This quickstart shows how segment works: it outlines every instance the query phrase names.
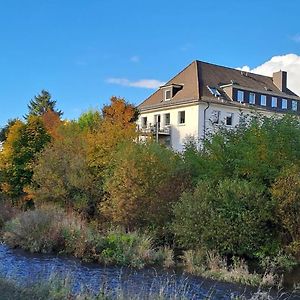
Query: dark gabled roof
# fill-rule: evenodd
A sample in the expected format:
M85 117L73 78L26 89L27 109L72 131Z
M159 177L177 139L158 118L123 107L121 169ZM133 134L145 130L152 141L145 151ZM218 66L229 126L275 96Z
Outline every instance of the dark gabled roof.
M210 91L205 87L210 86L216 87L232 83L233 82L237 85L255 91L260 91L263 93L267 91L273 92L275 94L283 95L298 96L287 89L286 92L281 92L276 86L273 82L273 78L268 76L260 75L254 73L246 72L231 68L216 65L204 62L197 61L198 73L198 77L200 88L200 96L211 96Z
M273 82L273 78L248 72L243 72L239 70L212 64L200 61L194 61L183 70L167 82L165 86L173 84L183 85L183 88L177 92L170 102L164 101L164 92L162 87L154 93L138 106L141 109L145 109L160 106L169 106L172 102L173 106L182 102L195 101L199 101L203 98L209 97L212 98L212 95L208 89L207 86L218 88L218 90L222 92L221 85L234 84L253 91L265 93L267 91L276 95L289 96L298 96L288 89L284 92L280 91Z

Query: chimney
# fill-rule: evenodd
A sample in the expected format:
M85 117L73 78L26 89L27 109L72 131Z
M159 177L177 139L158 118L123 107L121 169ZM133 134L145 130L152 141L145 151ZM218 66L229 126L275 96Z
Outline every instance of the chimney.
M287 88L287 72L283 71L280 70L280 71L273 73L273 82L278 89L283 92L285 92Z

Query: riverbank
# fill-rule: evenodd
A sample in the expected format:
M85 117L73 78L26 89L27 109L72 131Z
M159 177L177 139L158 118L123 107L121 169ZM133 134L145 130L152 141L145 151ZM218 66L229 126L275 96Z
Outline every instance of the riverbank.
M10 249L4 245L0 245L0 275L2 287L6 287L9 292L12 289L24 295L25 292L33 294L41 291L47 295L51 290L58 295L58 292L63 292L63 296L52 298L58 300L67 298L62 297L68 293L73 295L85 295L91 297L86 299L95 299L95 295L100 294L99 299L112 299L112 293L120 298L113 298L115 299L219 299L226 300L233 299L256 299L253 295L257 295L258 289L236 284L220 282L198 277L190 276L160 269L148 268L140 270L134 270L129 268L109 267L102 267L98 264L88 263L82 263L77 259L46 254L31 254L22 250L14 250ZM283 291L263 292L260 289L260 293L265 293L274 299L284 300L288 297L278 297L276 296L290 295ZM50 298L42 298L35 297L38 299L52 299ZM107 298L101 298L104 294ZM8 299L19 299L17 298L5 298Z
M95 225L88 223L79 216L73 212L67 213L57 207L48 206L16 214L11 220L7 220L3 228L3 241L12 248L20 248L33 253L54 253L73 256L84 262L94 262L102 266L117 266L141 269L147 267L163 268L171 271L175 266L179 266L185 273L221 281L234 282L241 284L260 287L280 287L282 283L280 274L276 273L275 263L271 262L262 273L250 272L246 261L240 258L234 258L229 262L214 251L194 250L182 251L181 255L175 257L173 249L165 246L161 247L156 246L155 240L150 233L132 232L125 232L120 229L100 231Z

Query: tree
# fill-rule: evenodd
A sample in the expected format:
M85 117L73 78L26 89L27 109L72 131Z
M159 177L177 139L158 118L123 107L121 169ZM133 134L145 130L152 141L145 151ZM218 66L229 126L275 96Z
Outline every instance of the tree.
M37 156L37 160L33 169L33 174L32 185L30 191L32 197L37 204L45 202L57 203L63 207L71 208L84 213L91 217L97 212L97 204L102 198L102 184L98 182L87 162L86 141L86 133L75 123L70 123L65 125L61 133L61 138L54 140Z
M188 186L189 178L183 169L183 165L179 156L170 150L156 143L150 143L144 144L128 142L123 144L115 155L114 165L112 171L106 179L105 184L106 199L101 206L101 211L111 220L116 223L132 230L142 227L161 228L167 224L170 220L172 215L172 206L179 198L183 190Z
M82 130L95 131L100 126L102 119L102 117L100 111L96 110L89 110L89 111L82 113L78 119L77 122L79 126Z
M118 145L126 141L134 141L137 137L136 124L135 122L138 114L136 109L133 105L129 104L122 98L112 97L111 100L111 104L102 108L102 120L96 130L92 132L90 132L87 138L89 164L100 172L108 168L112 161Z
M52 138L56 139L60 137L59 129L63 123L60 118L59 114L51 110L47 110L41 117L42 120L45 127L45 128Z
M289 249L295 254L299 256L300 252L300 169L299 165L292 165L285 169L284 169L280 175L276 180L271 189L272 195L275 201L276 211L277 216L282 229L281 234L285 245L289 245Z
M293 163L300 164L300 122L297 116L286 115L281 118L269 117L271 118L257 116L242 123L233 130L222 129L205 142L204 150L199 153L197 157L192 155L193 164L198 167L198 172L194 172L198 180L209 179L235 178L246 179L252 181L258 181L264 185L270 187L283 168Z
M0 142L4 142L6 140L8 132L9 132L10 127L14 125L17 121L19 119L12 119L8 120L6 125L2 128L0 128Z
M56 110L55 105L56 107L56 101L52 100L51 99L51 94L47 91L42 89L41 93L36 96L34 96L34 99L30 100L30 102L28 106L29 112L27 116L26 114L26 118L27 118L32 115L33 116L41 116L50 110L56 113L60 116L63 114L61 110Z
M183 194L180 201L174 207L175 218L173 226L177 241L184 247L193 249L201 247L207 247L208 249L215 250L224 255L233 255L253 257L259 252L264 252L264 254L277 253L279 246L275 227L274 212L272 201L266 197L266 192L264 187L254 182L249 182L242 180L223 179L217 184L208 180L204 181L200 181L194 193L187 192Z
M0 154L0 171L1 189L13 198L18 198L26 194L24 188L31 184L35 155L43 149L46 144L50 141L51 137L47 132L42 121L39 117L30 116L26 123L17 120L14 125L10 127L4 147L3 151Z

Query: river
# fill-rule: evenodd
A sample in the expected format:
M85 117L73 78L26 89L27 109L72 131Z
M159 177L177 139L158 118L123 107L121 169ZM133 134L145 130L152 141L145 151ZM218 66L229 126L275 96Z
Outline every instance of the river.
M126 268L114 267L105 267L90 263L86 264L72 258L52 255L34 254L30 254L21 250L16 250L10 249L3 244L0 244L0 276L13 279L22 284L34 283L43 280L47 280L51 275L56 274L66 277L72 278L74 292L78 292L83 288L87 288L95 292L99 291L100 287L104 285L108 286L112 290L122 287L129 291L141 296L149 290L154 291L163 285L171 300L175 290L179 293L183 290L188 299L205 299L210 295L212 299L231 299L232 295L244 295L248 298L256 291L255 289L234 284L214 281L197 277L186 276L177 272L168 272L151 268L139 270L134 270ZM300 299L300 295L298 295L292 299Z

